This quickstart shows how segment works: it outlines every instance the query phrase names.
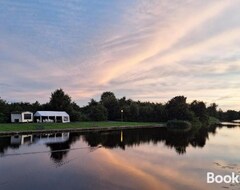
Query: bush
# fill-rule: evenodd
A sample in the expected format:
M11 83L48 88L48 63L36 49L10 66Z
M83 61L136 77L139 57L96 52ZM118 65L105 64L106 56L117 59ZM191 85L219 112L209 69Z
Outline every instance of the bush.
M185 130L191 129L192 126L190 122L181 120L171 120L167 122L167 128L170 129Z
M82 121L82 114L79 112L74 110L69 113L71 121L74 121L72 122L77 121Z

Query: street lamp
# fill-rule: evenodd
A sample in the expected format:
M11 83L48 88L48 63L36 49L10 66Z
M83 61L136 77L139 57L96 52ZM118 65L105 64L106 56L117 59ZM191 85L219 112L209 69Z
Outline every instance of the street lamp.
M121 120L123 123L123 109L121 109Z

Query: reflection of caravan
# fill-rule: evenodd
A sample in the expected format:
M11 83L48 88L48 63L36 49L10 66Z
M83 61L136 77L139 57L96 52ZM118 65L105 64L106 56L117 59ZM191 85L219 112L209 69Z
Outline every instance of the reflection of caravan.
M31 112L12 112L11 115L11 121L12 123L16 122L14 123L18 122L16 123L21 122L23 123L26 122L24 123L29 122L33 122L33 113Z
M47 144L62 143L67 142L65 141L69 140L69 134L71 133L67 132L69 133L63 133L47 134L43 134L34 136L34 143L43 144Z
M33 136L31 135L14 135L16 136L11 136L11 144L16 144L20 145L24 144L28 144L32 143Z
M58 133L48 134L30 135L19 135L11 136L11 144L16 144L20 145L27 144L35 143L42 144L46 144L63 143L70 139L69 138L70 133L69 132L67 133Z

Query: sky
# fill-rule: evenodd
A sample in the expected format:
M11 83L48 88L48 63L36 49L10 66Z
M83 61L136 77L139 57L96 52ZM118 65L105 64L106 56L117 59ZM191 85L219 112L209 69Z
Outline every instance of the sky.
M188 97L188 102L195 100L201 100L209 104L215 102L224 110L231 109L240 110L240 0L170 0L127 0L123 1L117 0L106 0L102 1L96 0L38 0L34 1L28 0L0 0L0 97L10 102L18 101L39 102L44 103L48 101L51 94L55 89L62 88L77 103L82 106L87 104L91 98L99 99L103 91L113 91L118 98L125 96L134 100L157 102L165 103L174 96L181 95Z

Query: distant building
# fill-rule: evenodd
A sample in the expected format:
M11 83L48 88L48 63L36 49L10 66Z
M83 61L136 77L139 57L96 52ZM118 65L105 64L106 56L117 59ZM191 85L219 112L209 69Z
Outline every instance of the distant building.
M27 112L28 111L24 112L12 112L11 115L11 122L14 123L20 123L18 122L22 123L33 122L33 113L31 112Z
M70 118L69 116L66 112L62 111L37 111L34 115L34 120L37 122L58 122L65 123L70 122Z

